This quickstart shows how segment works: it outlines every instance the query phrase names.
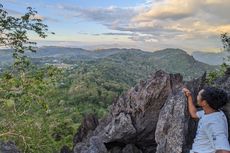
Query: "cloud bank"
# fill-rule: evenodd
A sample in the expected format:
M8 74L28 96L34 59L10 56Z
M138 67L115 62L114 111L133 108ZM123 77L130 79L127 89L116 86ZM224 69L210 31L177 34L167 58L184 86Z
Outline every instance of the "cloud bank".
M80 18L85 20L94 21L107 27L108 29L120 31L119 33L107 33L107 35L126 35L120 32L129 32L127 35L132 41L168 44L176 45L177 42L185 43L187 46L189 41L195 43L200 42L197 40L209 41L210 43L219 39L219 35L224 32L230 32L230 20L229 16L230 12L230 0L202 0L204 1L196 0L159 0L157 1L147 1L146 5L130 7L117 7L113 6L106 8L84 8L73 6L62 5L60 8L64 10L72 12L71 15L72 18ZM205 42L204 45L209 43Z

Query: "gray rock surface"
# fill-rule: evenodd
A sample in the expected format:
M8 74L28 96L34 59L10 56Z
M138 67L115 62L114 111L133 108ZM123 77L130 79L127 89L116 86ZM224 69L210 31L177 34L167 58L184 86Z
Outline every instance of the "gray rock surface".
M6 142L1 142L0 140L0 153L20 153L20 152L16 146L14 142L10 141Z
M199 78L192 80L188 82L183 82L183 85L177 91L172 94L169 95L168 98L165 103L164 107L162 108L158 119L157 128L155 132L155 137L157 144L157 153L179 153L183 152L185 153L189 152L190 149L194 139L197 125L198 121L196 120L192 120L190 117L188 112L187 99L184 95L181 89L185 86L190 89L193 94L192 97L193 95L194 102L196 101L196 97L198 93L203 87L205 84L205 78L206 74L205 74Z
M155 138L158 145L157 146L157 153L166 153L168 152L173 153L177 153L182 152L183 144L185 140L185 135L184 135L187 130L188 120L188 115L187 110L186 99L182 92L178 92L175 94L170 95L166 102L165 103L164 107L162 108L160 112L156 130L155 133Z
M83 120L79 128L78 127L78 132L76 133L74 137L73 142L74 145L78 143L79 142L85 141L83 140L87 138L87 134L88 135L97 127L99 123L98 124L98 119L95 114L88 114L86 115L85 115Z

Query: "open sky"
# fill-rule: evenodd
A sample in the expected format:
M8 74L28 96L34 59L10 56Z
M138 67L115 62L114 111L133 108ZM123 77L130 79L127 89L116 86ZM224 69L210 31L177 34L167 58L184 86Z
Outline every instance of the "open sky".
M57 34L51 35L44 40L32 35L32 39L39 42L39 45L45 45L64 46L90 48L93 49L114 47L137 48L149 51L166 48L179 48L187 50L189 52L195 51L220 52L222 45L220 39L220 34L226 32L230 32L230 0L1 0L0 2L10 15L19 16L26 12L26 7L30 6L37 10L40 18L48 25L50 30Z

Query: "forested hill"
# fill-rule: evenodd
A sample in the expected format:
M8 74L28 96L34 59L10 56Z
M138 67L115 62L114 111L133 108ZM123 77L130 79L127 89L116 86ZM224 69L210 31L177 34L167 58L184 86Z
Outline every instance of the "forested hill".
M103 64L110 66L116 70L120 68L121 70L127 68L126 72L131 73L130 71L135 71L135 75L145 75L150 73L158 69L162 69L168 72L181 73L186 79L190 79L194 77L197 77L205 71L211 70L217 66L211 66L198 61L184 51L180 49L166 49L153 52L148 52L137 49L120 49L116 48L106 49L100 49L91 51L79 48L71 48L50 46L48 47L40 47L36 53L32 53L28 52L26 55L30 56L33 62L40 65L49 64L54 64L61 67L67 67L76 65L83 61L88 65L92 62L99 66L103 66ZM8 65L12 60L11 56L12 52L9 50L0 50L0 69ZM139 78L139 76L136 77Z

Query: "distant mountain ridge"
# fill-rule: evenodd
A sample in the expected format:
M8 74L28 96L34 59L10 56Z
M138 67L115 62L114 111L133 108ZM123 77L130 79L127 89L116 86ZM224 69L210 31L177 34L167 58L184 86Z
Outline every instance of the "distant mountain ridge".
M138 49L130 48L132 49L120 48L99 49L93 50L88 50L80 48L61 47L53 46L47 46L38 48L36 53L29 52L25 53L32 58L54 58L58 59L71 58L82 60L88 60L107 57L108 56L121 52L132 51L139 51L149 53L154 53L156 56L158 51L164 51L162 50L151 52L149 52ZM192 56L197 60L204 63L212 65L219 65L223 63L223 58L230 54L226 52L215 53L207 52L196 51L192 53ZM5 62L13 60L12 59L10 50L6 49L0 49L0 66L2 62ZM168 52L173 51L173 48L163 49L165 50L169 50L164 52L166 53L170 53ZM181 50L180 53L184 54L188 54L185 51ZM181 49L177 49L178 52Z
M109 56L99 61L101 62L98 63L105 61L103 62L110 60L110 62L114 61L114 65L122 69L126 69L140 72L139 75L142 76L146 76L150 74L151 72L156 71L160 69L171 73L180 73L188 80L193 78L198 77L204 73L206 71L214 70L215 69L219 67L215 66L211 66L207 64L198 61L188 54L183 50L179 49L167 48L169 49L160 50L153 52L145 52L137 50L133 51L131 50L124 52L120 52ZM137 70L138 66L140 68ZM135 78L134 75L133 78Z
M91 50L87 50L80 48L61 47L51 46L47 46L45 47L41 47L37 49L36 53L30 52L26 52L25 55L27 55L32 58L54 58L58 59L69 58L71 57L77 59L86 60L97 58L101 58L117 53L121 51L126 51L130 49L123 49L113 48L109 49ZM10 49L0 49L0 60L3 62L12 61L12 53ZM131 50L135 50L137 49L133 49ZM1 61L0 63L1 65Z
M196 60L212 65L219 65L223 63L224 61L223 59L230 55L229 53L225 51L216 53L208 52L206 52L196 51L192 53L192 55Z
M48 47L44 47L38 48L37 53L27 52L25 53L32 58L32 62L39 65L50 64L56 64L54 65L63 64L76 65L80 62L85 62L89 69L95 69L94 65L95 66L99 67L102 72L104 70L103 74L109 72L114 73L127 72L128 78L133 80L141 78L148 75L152 72L161 69L167 72L174 73L181 73L186 79L190 79L199 76L206 71L214 70L218 67L212 66L198 61L184 51L185 50L169 48L152 52L143 51L139 49L133 49L117 48L94 50L87 50L80 48L71 48L50 46ZM8 50L0 50L0 69L4 65L9 65L9 62L12 62L11 52ZM110 66L110 70L104 69L104 67L107 67ZM89 64L93 62L93 65ZM111 76L112 78L115 76Z

